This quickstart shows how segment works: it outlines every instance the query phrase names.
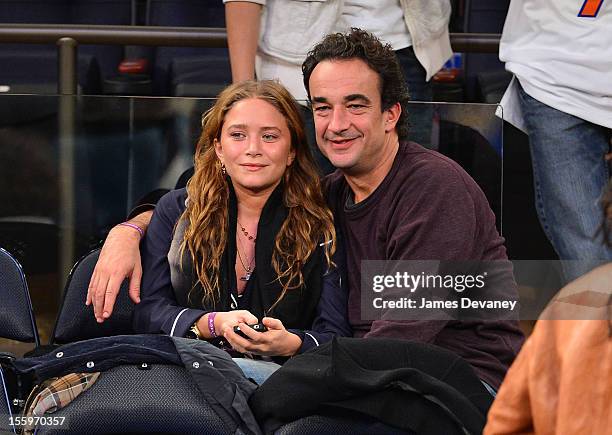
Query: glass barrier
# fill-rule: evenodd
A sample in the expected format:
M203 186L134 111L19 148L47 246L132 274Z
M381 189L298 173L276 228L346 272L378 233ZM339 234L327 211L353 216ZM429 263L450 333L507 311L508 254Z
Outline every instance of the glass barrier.
M92 249L98 246L112 226L124 220L135 202L146 193L159 188L172 189L180 175L191 166L194 147L200 132L201 115L215 102L211 99L174 98L14 95L0 95L0 246L12 253L22 264L27 277L42 341L48 341L68 273L75 262ZM498 228L502 231L502 170L503 162L502 121L495 116L496 105L447 103L441 104L411 103L409 109L410 119L430 119L431 123L411 127L420 133L423 142L461 164L483 189L496 215ZM0 341L0 351L4 348L4 341ZM306 123L312 131L312 120ZM311 141L315 134L310 130Z

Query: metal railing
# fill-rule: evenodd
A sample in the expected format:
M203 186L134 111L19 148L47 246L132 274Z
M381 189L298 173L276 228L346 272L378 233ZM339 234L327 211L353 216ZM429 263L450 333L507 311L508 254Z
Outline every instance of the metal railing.
M77 89L76 65L77 53L77 45L82 44L115 45L168 46L203 47L227 47L227 36L225 28L164 27L140 26L71 25L0 24L0 43L57 44L58 48L58 93L64 95L75 94ZM498 53L500 34L484 34L452 33L450 37L453 50L460 52Z
M75 239L74 224L74 150L75 100L73 96L77 94L77 49L79 44L204 47L227 47L227 36L225 28L160 27L130 26L72 25L0 24L0 43L58 44L58 92L61 96L59 102L59 147L61 171L63 175L60 188L61 216L61 227L65 229L60 248L60 270L66 278L74 261ZM498 53L500 34L450 34L452 48L458 52Z

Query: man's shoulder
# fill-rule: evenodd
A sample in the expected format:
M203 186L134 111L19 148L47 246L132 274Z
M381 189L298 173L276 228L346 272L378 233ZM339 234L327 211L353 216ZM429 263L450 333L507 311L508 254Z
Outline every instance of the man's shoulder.
M398 154L399 161L398 178L396 182L400 185L407 185L418 186L422 190L434 190L441 194L445 191L451 195L455 192L469 192L470 196L479 195L480 188L471 176L454 160L436 151L425 148L413 142L409 142L401 145Z
M438 177L460 177L462 178L468 174L463 170L459 164L450 158L436 151L424 147L414 142L407 142L400 145L398 155L400 171L407 176L422 176L429 180L435 179Z

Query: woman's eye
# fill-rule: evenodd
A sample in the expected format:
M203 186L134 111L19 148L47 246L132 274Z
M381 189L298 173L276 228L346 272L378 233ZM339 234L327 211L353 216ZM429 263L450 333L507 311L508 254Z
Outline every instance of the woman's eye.
M277 138L277 136L273 134L264 134L262 137L264 141L268 141L267 142L276 140Z
M246 137L244 133L240 132L231 132L230 135L231 138L236 139L242 139Z

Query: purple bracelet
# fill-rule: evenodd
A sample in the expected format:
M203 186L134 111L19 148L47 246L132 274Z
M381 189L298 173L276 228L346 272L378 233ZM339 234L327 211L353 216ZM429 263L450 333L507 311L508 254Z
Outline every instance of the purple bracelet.
M136 230L140 233L141 238L144 237L144 230L137 225L129 222L123 222L118 225L125 226L132 228Z
M208 326L209 332L212 338L216 338L217 336L215 329L214 323L214 319L217 313L218 312L210 312L208 316Z

